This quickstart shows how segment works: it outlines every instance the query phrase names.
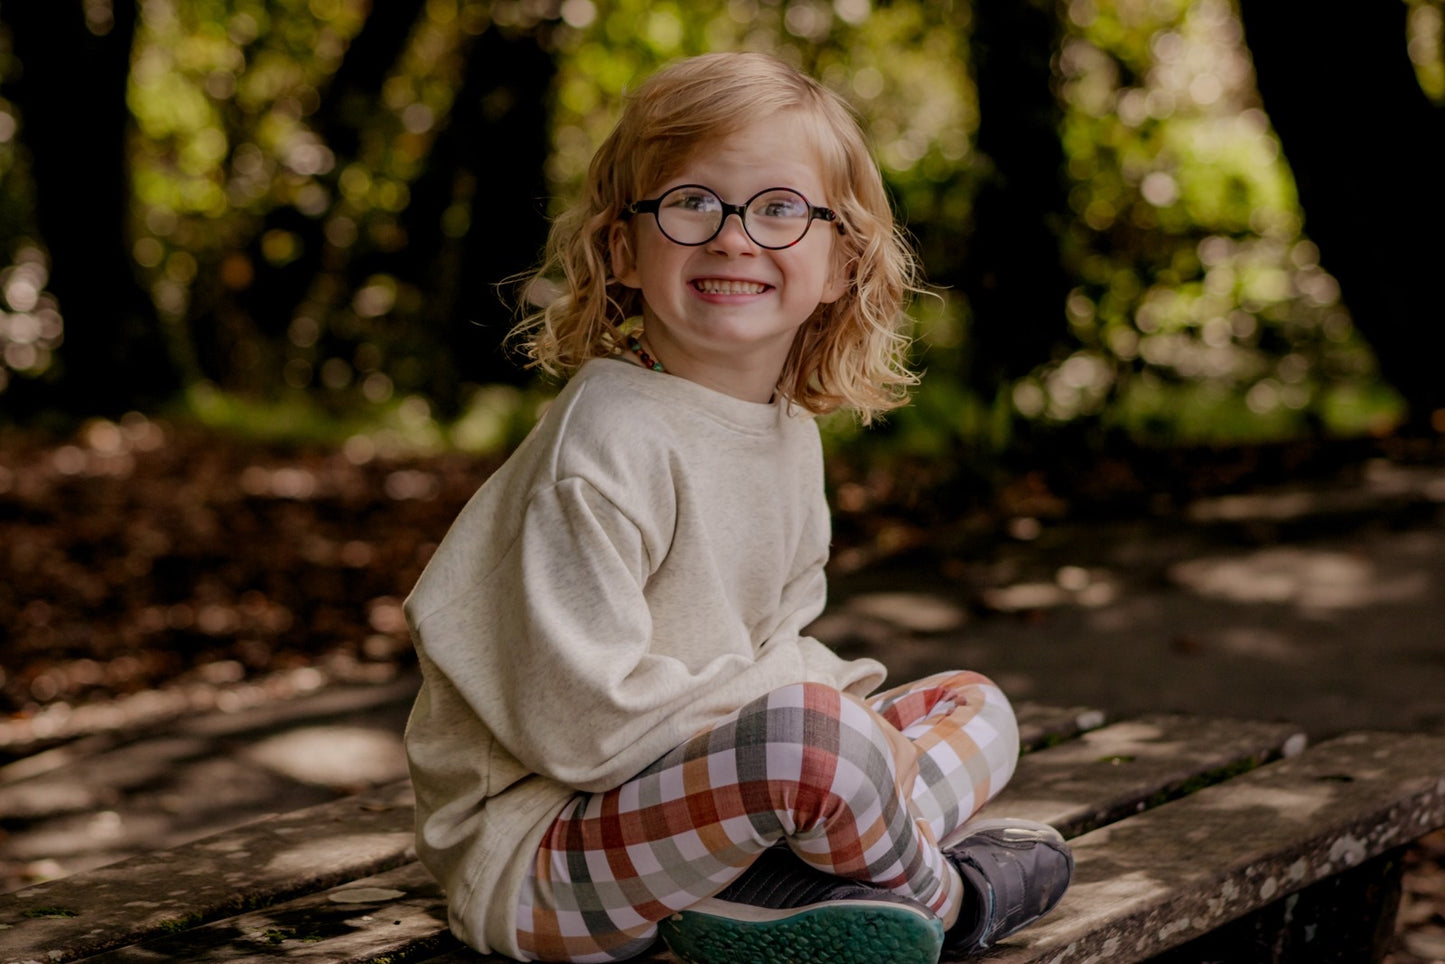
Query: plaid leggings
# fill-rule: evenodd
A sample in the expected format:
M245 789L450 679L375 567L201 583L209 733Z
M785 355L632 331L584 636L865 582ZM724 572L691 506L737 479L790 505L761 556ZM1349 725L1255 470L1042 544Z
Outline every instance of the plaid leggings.
M604 793L580 794L566 806L549 830L523 887L516 918L519 946L529 960L617 961L643 952L654 939L657 921L726 887L764 850L782 839L810 865L840 876L866 880L914 898L944 917L959 901L957 876L947 870L938 844L1000 790L1011 776L1018 756L1017 728L1011 707L997 687L979 673L941 673L858 701L822 684L792 684L761 697L677 747L630 781Z

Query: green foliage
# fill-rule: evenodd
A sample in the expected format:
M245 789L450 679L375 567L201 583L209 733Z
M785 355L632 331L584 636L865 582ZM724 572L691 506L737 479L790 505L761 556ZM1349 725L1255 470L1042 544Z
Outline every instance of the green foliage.
M591 155L612 125L625 89L669 60L715 50L736 49L766 50L805 68L854 104L872 138L885 175L899 189L901 206L918 221L967 214L967 191L939 196L937 184L954 182L970 165L970 138L977 125L976 105L966 67L967 15L951 3L899 3L873 7L865 0L839 0L835 3L746 0L709 0L685 5L618 0L559 50L559 72L554 109L554 153L548 170L561 196L574 195Z
M247 440L288 444L314 444L343 448L363 462L375 456L393 458L435 454L442 451L460 451L481 455L504 454L519 444L554 395L542 384L524 389L504 385L482 386L473 391L457 417L442 419L425 397L416 394L392 399L385 403L339 410L319 402L315 394L294 389L266 399L221 390L208 382L194 384L173 417L180 422L195 422L211 430Z
M1372 376L1372 361L1339 300L1338 284L1319 267L1317 250L1303 235L1292 181L1256 94L1237 16L1226 0L1122 0L1108 5L1076 0L1068 6L1068 34L1059 62L1066 113L1064 128L1074 221L1066 232L1069 259L1080 282L1065 305L1078 348L1015 386L1014 401L1023 416L1057 421L1096 416L1137 436L1162 440L1295 434L1328 422L1326 400L1338 390L1359 390Z
M527 37L556 61L547 170L553 204L572 196L627 87L669 59L714 49L768 49L814 73L856 107L930 276L953 277L970 234L974 196L991 163L974 149L980 114L971 70L972 6L962 1L700 0L696 3L574 0L547 9L517 0L428 0L368 86L343 69L378 7L361 0L150 0L141 5L127 96L133 118L131 247L135 267L195 387L186 402L204 422L315 436L387 435L408 446L511 444L547 391L464 388L458 415L442 430L435 373L447 364L438 306L468 263L423 276L402 263L424 236L452 245L507 226L475 223L478 197L501 188L461 169L438 198L419 201L439 140L465 110L505 111L498 91L459 106L468 63L483 36ZM918 304L919 364L929 372L914 405L866 436L844 421L829 423L833 445L867 445L938 456L1005 450L1023 420L1052 426L1086 422L1149 440L1228 440L1304 432L1378 430L1398 415L1398 401L1374 386L1373 363L1302 225L1293 183L1258 97L1231 0L1070 0L1060 5L1064 38L1054 62L1070 206L1054 225L1076 286L1063 305L1071 337L1066 350L996 397L981 398L967 382L970 315L957 291ZM21 118L0 98L0 238L14 262L0 277L0 296L20 279L37 298L0 314L0 392L8 370L43 371L61 340L58 306L44 300L44 255L34 241ZM1410 0L1410 51L1426 93L1445 100L1441 0ZM19 69L0 42L0 83Z
M272 263L283 264L299 255L297 234L280 228L259 236L267 213L291 205L308 218L326 218L330 240L350 243L356 235L355 210L370 201L370 191L357 189L363 179L338 170L334 152L309 128L306 117L317 109L319 93L365 16L363 3L287 1L270 8L247 0L163 0L142 5L128 98L138 131L132 160L135 205L133 254L161 319L178 339L190 342L189 319L253 284L257 269L251 245ZM248 348L237 360L239 384L254 384L249 371L260 368L294 374L277 355L292 354L286 346L269 343L249 320L233 315L223 321L234 327L229 336ZM325 275L315 279L324 291Z
M1407 48L1423 91L1438 105L1445 106L1445 0L1408 0Z

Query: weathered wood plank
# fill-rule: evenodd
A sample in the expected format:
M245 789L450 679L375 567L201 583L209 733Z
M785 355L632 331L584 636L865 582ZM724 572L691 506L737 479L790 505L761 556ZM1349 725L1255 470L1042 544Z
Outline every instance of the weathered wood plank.
M1105 721L1105 714L1099 710L1082 707L1058 707L1027 702L1014 703L1014 708L1019 727L1021 747L1025 753L1072 739L1080 734L1101 726Z
M1169 803L1083 835L1072 841L1077 862L1075 882L1053 915L975 960L994 964L1131 964L1148 958L1445 825L1445 737L1418 734L1370 733L1344 736Z
M42 955L60 963L140 940L168 929L192 926L254 908L263 907L402 863L409 853L413 823L410 788L403 782L364 795L268 819L163 852L141 855L109 866L0 897L0 962ZM1017 708L1026 747L1058 743L1101 723L1102 713L1079 707L1054 707L1022 702Z
M1155 716L1113 725L1025 756L1013 783L991 810L1050 821L1075 830L1128 816L1074 840L1080 866L1075 885L1057 912L982 959L1009 964L1128 963L1149 957L1445 825L1445 738L1378 734L1345 737L1241 776L1235 773L1261 759L1298 748L1292 726ZM367 863L404 861L411 828L410 796L404 785L269 820L181 848L0 897L0 961L69 960L96 953L90 964L123 964L164 959L225 960L431 961L436 964L502 962L461 948L446 931L444 897L423 869L412 862L365 879ZM1143 814L1134 811L1179 794L1183 798ZM661 947L644 961L661 964L672 960ZM1233 776L1225 786L1197 789L1201 782ZM46 913L76 913L76 918L46 918ZM236 870L214 870L233 860Z
M1084 732L1093 722L1087 710L1028 707L1019 716L1050 746L1024 756L1012 784L988 811L1054 822L1071 835L1231 774L1282 752L1296 737L1292 726L1178 717L1152 717ZM269 906L377 870L354 863L323 876L292 852L298 837L333 847L334 832L364 831L341 801L281 818L291 833L275 833L269 821L190 845L190 868L214 866L218 854L248 854L246 869L195 888L152 887L144 883L133 861L44 886L67 897L63 906L30 889L30 908L90 906L82 918L28 922L23 935L31 952L62 949L62 961L151 938L171 927L192 926L230 914ZM360 810L410 840L411 806L404 787L397 786L382 805ZM385 953L414 955L411 944L436 946L424 925L392 932L402 942ZM134 893L167 894L165 904L145 908L144 916L127 903ZM445 930L445 915L439 899L427 912L438 929ZM253 933L284 934L290 924L248 926ZM273 908L269 913L310 914L290 906ZM145 872L176 873L172 861ZM129 890L112 885L124 881L140 885ZM1060 733L1078 737L1054 744ZM320 837L305 828L320 823ZM0 948L11 943L0 936ZM0 898L0 923L5 904Z
M981 814L986 817L1013 816L1046 822L1069 838L1246 771L1274 759L1298 753L1305 745L1305 736L1292 724L1162 715L1123 721L1082 734L1076 739L1024 755L1010 784Z
M1204 962L1228 962L1232 964L1381 964L1391 946L1402 889L1406 847L1401 846L1276 901L1149 960L1145 964L1200 964Z
M445 901L440 888L420 864L411 864L266 908L255 910L176 934L152 938L140 944L114 949L85 959L85 964L140 964L166 960L200 964L223 961L232 964L256 964L279 961L324 961L330 964L362 964L382 959L391 962L413 961L460 945L447 929Z
M140 855L88 872L0 896L0 963L40 960L60 964L162 932L178 930L398 866L413 856L413 796L405 781L343 799L266 819L172 849Z

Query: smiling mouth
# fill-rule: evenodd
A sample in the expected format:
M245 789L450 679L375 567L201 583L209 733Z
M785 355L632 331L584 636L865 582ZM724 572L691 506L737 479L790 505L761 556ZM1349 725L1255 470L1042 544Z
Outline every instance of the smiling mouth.
M760 294L767 290L769 286L760 282L704 278L692 281L694 288L703 294L730 295L743 295Z

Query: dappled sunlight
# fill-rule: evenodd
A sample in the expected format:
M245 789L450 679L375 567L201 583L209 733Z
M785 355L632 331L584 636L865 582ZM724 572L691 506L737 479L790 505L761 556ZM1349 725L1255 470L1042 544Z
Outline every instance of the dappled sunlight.
M4 391L13 372L34 376L42 374L50 368L54 355L64 340L64 324L55 298L47 289L49 266L46 252L32 245L24 244L14 254L14 263L0 269L0 392ZM9 114L0 110L0 133ZM0 143L9 138L0 136Z
M9 859L48 862L55 865L55 877L63 874L58 868L67 862L72 866L63 873L73 872L79 867L106 862L107 855L125 853L135 846L135 841L163 837L173 827L173 815L164 812L140 813L130 810L124 814L112 809L77 814L51 821L43 829L26 834L24 839L7 848ZM50 876L43 865L37 869L37 876Z
M984 589L981 593L982 602L991 609L1000 612L1026 612L1068 607L1099 609L1110 605L1118 600L1121 590L1116 576L1107 570L1070 565L1057 568L1053 581L1025 581Z
M1307 659L1318 657L1306 640L1278 631L1251 625L1224 627L1210 638L1210 643L1217 651L1231 656L1254 658L1276 663L1301 663Z
M1382 574L1370 559L1348 552L1287 546L1271 548L1240 556L1218 556L1188 560L1172 567L1169 574L1175 582L1204 596L1242 603L1289 604L1303 611L1327 612L1425 598L1434 584L1429 573L1422 570L1390 575Z
M261 740L246 749L245 754L250 761L302 783L332 787L351 787L388 782L406 777L406 761L399 734L354 726L319 726L292 730Z
M1168 887L1154 876L1145 871L1136 870L1112 875L1104 879L1093 880L1081 879L1072 884L1065 899L1074 903L1089 902L1119 903L1144 901L1154 899L1167 892ZM1107 831L1095 831L1103 834Z
M340 833L295 840L284 849L274 854L265 866L269 872L288 873L310 869L335 859L337 854L357 854L374 853L381 855L394 853L400 845L408 845L412 834L407 831L379 831L368 833Z
M92 781L79 777L64 779L33 779L8 785L0 789L0 811L13 818L50 813L75 812L98 805L108 796L114 796L114 790L109 794L98 792Z
M1428 0L1407 0L1409 7L1407 34L1407 48L1422 88L1438 104L1445 103L1445 8Z
M1288 521L1324 515L1374 511L1384 500L1403 500L1445 503L1445 473L1436 468L1402 466L1379 460L1366 464L1358 486L1255 492L1222 496L1199 500L1189 506L1187 515L1198 522Z
M841 609L849 615L868 617L885 621L903 630L920 633L944 632L956 629L966 621L966 613L958 603L933 594L910 592L873 592L860 594L848 600Z
M1326 780L1319 780L1307 786L1293 783L1284 786L1250 783L1231 784L1228 793L1221 793L1200 795L1195 802L1206 809L1230 812L1253 809L1267 811L1275 818L1305 824L1310 822L1318 815L1328 812L1336 797L1333 784Z

